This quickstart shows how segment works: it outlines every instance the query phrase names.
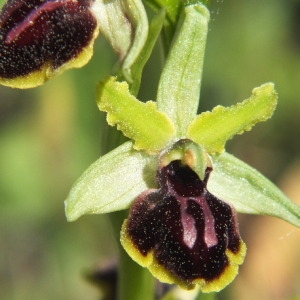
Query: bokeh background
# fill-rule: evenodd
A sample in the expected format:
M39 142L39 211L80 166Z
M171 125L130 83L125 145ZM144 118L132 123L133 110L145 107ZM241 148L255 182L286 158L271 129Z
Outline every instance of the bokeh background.
M107 216L85 216L72 224L65 220L63 202L72 184L89 165L107 148L106 127L103 114L98 111L95 101L97 82L111 71L117 60L104 38L98 38L95 47L95 54L91 62L82 69L69 71L38 88L27 90L16 90L0 86L0 299L11 300L69 299L75 300L88 299L99 299L99 290L84 279L86 273L115 259L117 252L117 243L114 239ZM255 167L281 187L283 191L300 205L300 0L266 0L238 1L232 0L214 1L212 7L212 19L209 33L202 86L200 111L209 110L218 104L231 105L248 97L254 87L270 81L275 83L279 96L279 103L273 118L266 123L257 125L251 132L236 137L228 143L227 150ZM242 236L248 247L248 254L236 280L217 297L222 300L293 300L300 299L300 230L282 221L271 217L239 215ZM157 82L157 59L153 57L144 72L145 80L140 97L144 99L155 99L155 86Z

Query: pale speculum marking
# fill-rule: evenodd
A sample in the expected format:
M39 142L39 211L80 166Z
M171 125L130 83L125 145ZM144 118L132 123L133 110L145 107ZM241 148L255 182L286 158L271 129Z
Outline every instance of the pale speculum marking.
M204 217L204 241L207 247L208 248L212 247L218 244L218 239L216 235L215 228L215 222L214 217L204 196L190 200L194 201L200 205L202 209ZM193 216L187 213L187 200L183 199L181 207L181 221L183 229L183 240L186 245L191 249L192 249L196 242L197 238L197 234L198 232L196 226L196 222Z
M181 206L181 222L183 229L183 240L185 244L186 245L191 249L193 248L197 239L197 233L196 224L195 220L193 216L187 213L187 201L184 200Z

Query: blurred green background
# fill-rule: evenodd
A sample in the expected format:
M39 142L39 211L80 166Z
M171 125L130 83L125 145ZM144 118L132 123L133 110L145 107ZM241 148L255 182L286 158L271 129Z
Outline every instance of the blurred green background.
M95 101L96 83L111 71L116 61L114 54L103 38L98 38L95 47L95 54L91 62L82 69L69 71L38 88L29 90L16 90L0 86L0 299L16 300L55 299L99 299L99 291L84 279L84 273L107 263L116 257L117 248L106 216L86 216L73 223L67 223L64 214L63 202L72 184L106 147L106 127L103 114L98 111ZM275 82L279 97L279 105L272 120L258 125L249 133L236 137L228 143L227 150L255 167L281 187L292 199L300 204L300 0L213 1L202 86L200 110L208 110L218 104L231 105L248 97L254 87L269 81ZM218 299L269 300L300 299L300 230L281 221L268 217L247 216L240 215L241 233L248 246L248 255L237 279L219 295ZM144 99L154 99L157 74L154 70L158 61L153 57L144 72L145 79L140 97Z

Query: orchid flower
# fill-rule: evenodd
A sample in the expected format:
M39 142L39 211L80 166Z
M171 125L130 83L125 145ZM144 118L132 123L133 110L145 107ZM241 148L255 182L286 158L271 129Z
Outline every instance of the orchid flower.
M72 188L65 202L66 219L73 221L86 214L101 214L130 209L121 229L121 243L129 255L140 265L149 269L153 276L166 283L174 283L187 290L197 287L204 292L220 291L235 278L246 254L246 247L240 236L236 211L244 213L269 215L281 218L300 227L300 207L287 198L278 188L256 170L225 151L226 142L235 135L250 130L256 123L265 121L273 115L277 102L277 95L272 82L253 89L251 97L231 107L216 106L212 111L197 114L199 102L205 45L209 20L209 10L199 1L176 1L174 6L164 1L146 1L154 5L166 4L166 10L160 10L149 25L143 4L140 0L114 1L86 0L27 1L21 0L8 0L0 14L0 82L11 87L28 88L42 84L50 78L71 67L80 67L88 62L92 54L93 44L100 31L105 35L120 58L120 73L101 82L98 87L97 103L100 110L106 112L108 125L117 126L129 140L100 158L85 171ZM159 82L155 101L141 102L136 97L143 67L150 55L163 24L177 17L177 11L181 13L163 71Z
M73 221L86 214L101 214L130 208L129 215L123 224L121 231L121 243L130 256L139 264L149 269L152 274L162 282L174 283L185 289L199 288L205 292L219 291L234 279L245 256L246 248L239 234L236 212L261 214L279 217L300 227L300 208L290 200L268 180L256 170L225 151L225 143L235 135L251 129L254 124L269 119L276 108L277 96L273 83L267 83L254 89L251 96L242 102L230 107L217 106L211 111L197 115L204 53L209 17L209 13L205 6L198 4L185 6L158 87L156 101L141 102L131 92L127 82L119 81L117 77L110 77L99 84L97 102L100 110L107 112L107 120L110 125L116 125L130 140L102 157L89 167L74 185L65 203L67 219Z

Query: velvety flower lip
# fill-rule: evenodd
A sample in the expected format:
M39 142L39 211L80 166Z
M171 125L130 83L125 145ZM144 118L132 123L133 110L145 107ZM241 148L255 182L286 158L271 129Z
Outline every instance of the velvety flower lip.
M27 87L35 86L43 82L50 77L52 73L56 72L68 64L81 66L89 59L91 54L87 50L94 39L98 28L97 21L90 8L94 0L61 0L55 1L25 0L9 0L4 6L0 14L0 78L2 83L10 86ZM20 80L25 83L20 85ZM15 84L16 80L19 84Z
M198 285L204 292L216 291L220 290L234 279L238 271L238 265L242 263L244 259L246 248L240 237L235 210L228 204L211 194L206 188L206 184L212 169L208 167L204 181L200 179L198 175L190 166L186 165L180 160L173 160L167 165L159 169L157 175L157 180L159 184L159 189L147 190L136 199L130 211L129 218L124 222L121 237L121 241L124 247L134 260L146 267L159 279L164 282L175 283L186 289L191 289Z
M198 286L204 292L220 291L234 279L245 257L246 247L240 238L235 211L232 206L224 201L228 201L240 212L277 216L300 227L300 208L289 199L261 174L243 162L225 152L225 143L235 135L250 130L254 125L271 117L277 104L277 94L273 83L267 83L253 89L251 96L242 102L229 107L217 106L211 111L197 115L206 36L208 29L209 13L206 7L193 1L183 8L181 21L175 34L158 86L156 101L141 102L135 97L137 90L121 78L111 76L99 84L97 104L100 110L106 112L109 125L116 126L131 140L127 142L100 158L84 172L72 188L65 202L66 214L69 221L73 221L85 214L97 214L113 212L131 207L128 219L124 221L121 233L121 242L127 252L137 263L148 268L156 278L163 282L176 284L185 289L190 289ZM158 36L152 33L149 26L149 36Z

